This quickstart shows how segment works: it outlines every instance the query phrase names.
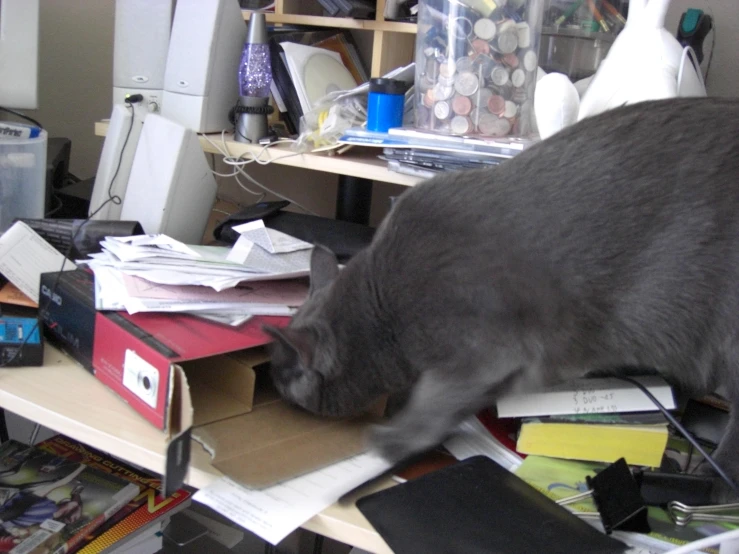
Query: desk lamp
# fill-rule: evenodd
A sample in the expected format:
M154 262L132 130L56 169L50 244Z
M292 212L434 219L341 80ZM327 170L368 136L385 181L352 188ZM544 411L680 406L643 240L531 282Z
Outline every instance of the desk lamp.
M266 18L264 13L252 13L249 21L246 41L244 45L238 72L240 95L239 104L235 109L237 119L235 123L235 140L241 142L256 143L268 134L268 127L267 116L274 110L269 104L270 87L272 76L269 47L267 40Z

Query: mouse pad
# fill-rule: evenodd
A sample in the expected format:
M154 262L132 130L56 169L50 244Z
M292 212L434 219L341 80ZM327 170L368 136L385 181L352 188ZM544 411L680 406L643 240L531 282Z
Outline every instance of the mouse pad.
M396 554L472 554L545 552L549 554L581 552L609 554L626 552L628 546L600 532L487 457L476 456L404 483L358 499L356 505Z

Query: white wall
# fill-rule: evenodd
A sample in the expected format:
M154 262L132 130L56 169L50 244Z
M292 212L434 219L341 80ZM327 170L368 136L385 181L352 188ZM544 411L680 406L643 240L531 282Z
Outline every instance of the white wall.
M39 109L32 114L47 128L51 137L66 137L72 140L71 172L83 179L94 176L104 139L94 136L94 122L110 116L112 97L112 77L114 0L40 0L40 32Z

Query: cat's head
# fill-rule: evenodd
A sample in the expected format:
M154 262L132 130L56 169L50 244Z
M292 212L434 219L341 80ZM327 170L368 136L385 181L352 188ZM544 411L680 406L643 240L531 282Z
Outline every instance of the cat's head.
M276 388L283 398L313 413L339 417L353 415L363 410L382 393L376 383L367 382L370 377L360 361L363 357L346 343L346 332L341 332L342 338L337 337L337 329L347 330L353 325L352 318L354 314L346 299L337 288L340 271L336 258L331 251L316 245L311 258L311 280L309 297L293 318L288 326L281 329L269 326L263 328L274 340L270 346L271 364L271 376Z

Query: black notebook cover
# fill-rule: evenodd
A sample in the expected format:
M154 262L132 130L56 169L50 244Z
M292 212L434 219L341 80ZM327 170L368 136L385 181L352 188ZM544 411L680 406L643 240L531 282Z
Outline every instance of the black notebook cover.
M404 483L359 499L356 505L396 554L418 554L563 553L615 554L625 552L628 546L600 532L539 492L515 475L484 456L476 456Z

